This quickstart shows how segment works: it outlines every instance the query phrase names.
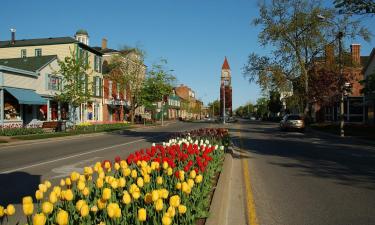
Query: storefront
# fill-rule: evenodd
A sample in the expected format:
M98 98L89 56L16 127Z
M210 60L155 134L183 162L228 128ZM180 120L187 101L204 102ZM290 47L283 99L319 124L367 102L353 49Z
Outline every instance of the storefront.
M125 101L121 100L112 100L106 99L104 100L103 115L103 120L107 122L118 122L126 120L126 118L125 113L126 115L125 109L127 105Z
M0 126L5 127L13 127L34 126L32 125L39 126L40 124L38 121L43 117L43 113L41 113L46 106L47 100L36 93L34 90L18 88L10 87L2 87L0 90Z

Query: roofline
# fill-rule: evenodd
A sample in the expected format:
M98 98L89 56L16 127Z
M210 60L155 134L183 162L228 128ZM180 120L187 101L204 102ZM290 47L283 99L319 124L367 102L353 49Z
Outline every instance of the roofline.
M70 38L73 40L70 42L60 42L44 44L31 44L23 45L13 46L13 45L0 47L1 48L10 48L19 47L36 46L52 45L67 44L73 44L79 42L73 38L69 36L65 36L67 37L56 37L59 38ZM29 40L34 40L32 39L21 39L23 40L18 40L18 41ZM35 38L38 39L49 39L47 38ZM17 40L15 41L17 42Z
M82 47L87 50L91 51L91 52L101 56L103 56L103 53L99 52L101 51L96 50L93 48L85 44L78 41L74 42L76 43L81 47Z
M38 77L38 74L35 72L19 69L11 67L4 66L0 65L0 71L3 70L3 71L7 71L17 73L31 76Z
M367 63L363 68L362 72L364 75L367 70L372 61L373 57L374 59L375 53L375 48L373 48L371 52Z
M48 65L53 62L53 61L57 59L57 55L53 55L54 57L42 66L37 70L38 73Z

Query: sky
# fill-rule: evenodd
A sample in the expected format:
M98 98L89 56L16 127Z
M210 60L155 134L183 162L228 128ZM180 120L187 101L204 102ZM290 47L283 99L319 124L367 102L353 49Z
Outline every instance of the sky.
M259 87L254 83L249 83L242 73L242 69L246 63L248 55L253 52L263 55L271 54L269 50L262 48L256 40L261 28L252 26L251 21L258 15L257 0L191 0L187 1L175 0L113 0L101 1L97 0L83 1L72 0L56 1L45 1L1 0L0 27L0 40L10 40L10 28L16 28L16 39L73 36L78 29L84 29L88 31L90 38L90 46L100 46L102 38L107 38L109 48L120 48L124 46L141 47L146 53L146 65L150 66L162 59L167 59L169 68L177 78L177 83L186 85L195 90L197 96L206 104L219 98L220 77L221 67L226 55L232 71L233 109L248 102L255 102L261 95ZM375 44L374 39L370 44L360 40L355 40L362 45L361 55L369 55ZM375 19L367 19L363 25L375 24Z

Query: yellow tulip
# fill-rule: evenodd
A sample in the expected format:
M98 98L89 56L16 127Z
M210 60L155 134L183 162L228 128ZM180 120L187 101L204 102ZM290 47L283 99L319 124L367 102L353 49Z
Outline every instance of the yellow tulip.
M90 211L91 211L95 213L98 211L98 207L95 205L91 207Z
M146 193L145 197L144 198L145 203L148 204L152 203L153 201L152 202L153 198L152 200L152 194L150 193Z
M90 189L87 187L85 187L82 192L83 195L87 197L90 193Z
M45 184L47 188L50 188L51 186L51 182L47 180L44 182L44 186Z
M33 202L33 200L31 196L25 196L24 198L23 196L22 203L25 204L29 204L27 203L32 204Z
M44 225L46 222L46 218L44 214L42 213L38 213L40 214L35 214L33 217L33 225Z
M33 214L34 207L33 203L25 203L21 206L23 207L23 211L26 216L29 216Z
M146 221L147 215L147 213L145 209L144 208L140 208L138 211L138 220L142 222L142 221Z
M76 202L76 207L77 211L80 211L83 205L87 205L86 204L85 200L80 200Z
M15 209L14 205L10 204L6 207L5 212L8 216L11 216L15 214Z
M63 186L61 187L65 186L65 181L66 180L62 179L60 181L60 186Z
M153 190L151 193L152 195L152 199L153 201L157 201L159 198L159 192L157 190Z
M119 187L124 188L126 186L126 182L125 178L122 177L118 179L118 183Z
M68 201L72 201L74 197L74 195L71 189L67 189L66 191L65 189L64 198L64 199Z
M131 173L131 172L130 168L124 168L122 171L123 175L126 177L130 175Z
M163 178L160 176L158 176L156 180L157 184L161 185L163 182Z
M123 169L128 167L128 165L126 161L125 160L121 160L120 163L120 167L123 168Z
M71 181L74 182L78 180L80 176L80 174L78 172L74 171L73 171L70 176Z
M170 217L174 217L175 215L175 208L171 206L167 209L167 213L168 213Z
M4 215L4 207L2 206L0 206L0 217L1 219Z
M203 179L203 177L200 173L199 175L197 175L195 179L195 183L201 183Z
M184 174L185 176L185 172L181 170L179 172L179 177L180 181L184 181L185 177Z
M149 175L147 174L145 174L143 180L144 178L144 183L147 183L145 184L150 183L151 179Z
M157 199L154 204L156 212L157 211L161 211L163 208L163 200L161 199Z
M184 205L180 204L178 207L178 212L181 214L185 214L187 209L188 208Z
M81 181L78 181L78 182L77 186L78 190L82 191L85 187L86 186L85 182Z
M161 196L161 198L166 199L167 199L169 194L168 190L167 190L164 188L160 190Z
M131 172L131 177L135 179L135 177L136 179L138 175L136 170L134 168Z
M195 170L191 170L190 174L190 178L195 179L196 175L196 171Z
M44 192L43 193L47 191L47 186L44 184L39 184L39 186L38 186L40 191Z
M130 203L131 202L131 198L130 194L126 191L124 191L123 198L122 200L125 205L126 203L126 205Z
M107 160L104 164L104 168L109 170L111 167L111 165Z
M49 196L49 200L52 204L56 203L58 199L57 198L57 193L53 191L52 191ZM62 193L61 191L60 194Z
M169 166L167 162L165 160L163 163L163 169L165 169L165 171L168 167Z
M85 175L80 175L78 181L80 181L85 182L86 180Z
M106 202L107 204L106 200L100 199L97 201L97 205L99 209L104 209L106 206Z
M39 200L43 199L43 192L41 190L37 190L35 193L35 197L38 201Z
M103 187L104 183L103 179L101 178L97 178L96 183L96 187L100 189L101 188Z
M169 214L165 214L164 216L163 214L162 220L162 224L165 225L170 225L172 223L172 219L167 215Z
M172 196L170 197L169 202L170 206L177 207L180 205L180 197L177 195Z
M53 188L53 192L55 192L57 196L60 196L61 192L61 188L58 186L56 186Z
M89 176L93 174L93 170L92 167L84 167L84 174L87 176Z
M194 180L192 179L188 179L188 181L187 182L191 189L194 185Z
M115 170L118 171L120 169L120 165L116 162L114 165Z
M82 206L80 210L80 213L81 217L86 217L89 213L89 208L87 204L86 204Z
M64 211L65 210L60 210L57 214L56 219L56 223L59 225L67 225L69 221L68 218L69 220L69 216L68 212Z
M137 182L137 184L141 189L144 185L143 178L142 177L138 177Z
M118 181L117 180L113 180L110 185L111 185L112 189L117 189L118 187Z
M66 178L65 180L65 184L68 186L72 185L71 184L71 179L70 178Z
M43 202L42 207L42 212L47 215L51 213L52 213L53 209L53 204L49 202Z
M111 189L107 188L105 188L103 189L102 198L105 200L109 200L111 197Z
M121 216L121 209L120 209L118 204L116 203L110 203L109 205L108 203L107 210L108 216L111 218L120 218Z
M136 190L138 191L134 191L132 194L132 196L136 201L140 196L140 191Z
M139 189L137 185L133 183L133 184L130 185L129 190L130 195L131 194L135 191L138 191Z
M179 181L175 186L176 189L180 190L182 185L181 184Z
M104 179L105 175L106 174L102 171L98 174L99 176L98 177L102 179Z
M183 182L182 185L182 191L186 193L189 191L187 190L191 187L185 182Z
M170 176L173 174L173 170L170 166L167 170L167 175Z

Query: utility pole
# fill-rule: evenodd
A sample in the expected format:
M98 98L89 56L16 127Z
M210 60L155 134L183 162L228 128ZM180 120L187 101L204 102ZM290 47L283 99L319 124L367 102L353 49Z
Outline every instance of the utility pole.
M340 107L340 136L343 137L345 136L344 127L344 122L345 124L344 117L344 80L343 67L342 44L343 32L339 31L339 32L337 35L337 37L339 41L339 58L340 64L339 62L340 72L340 86L341 90Z
M223 91L223 124L225 124L225 82L224 80Z

